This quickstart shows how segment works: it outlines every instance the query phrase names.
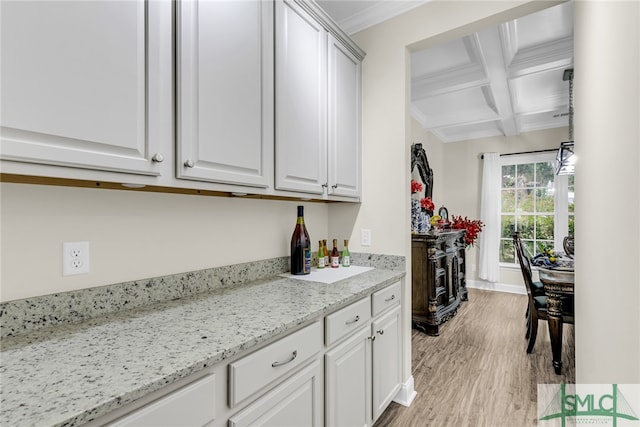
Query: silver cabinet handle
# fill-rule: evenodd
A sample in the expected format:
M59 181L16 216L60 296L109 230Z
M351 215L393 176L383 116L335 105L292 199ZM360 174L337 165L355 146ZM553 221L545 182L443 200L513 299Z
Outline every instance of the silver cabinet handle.
M325 183L321 185L321 187L326 188L328 187L328 183Z
M378 334L383 335L384 334L384 330L378 330L377 332Z
M272 363L272 367L276 367L284 365L289 363L293 361L297 356L297 350L294 350L290 359L283 362L277 361L276 361Z
M395 294L391 294L393 295L389 298L385 299L385 302L387 302L391 301L395 299Z
M330 187L335 190L336 189L338 188L338 184L335 184Z
M160 153L155 153L152 158L152 161L159 163L163 162L164 160L164 156Z
M344 323L347 325L355 323L359 321L360 319L359 315L356 315L356 316L353 320L347 321Z
M374 336L370 336L367 338L373 342L374 340L375 342L376 337L375 335Z
M193 168L194 166L194 162L191 160L187 160L184 162L184 166L188 168Z

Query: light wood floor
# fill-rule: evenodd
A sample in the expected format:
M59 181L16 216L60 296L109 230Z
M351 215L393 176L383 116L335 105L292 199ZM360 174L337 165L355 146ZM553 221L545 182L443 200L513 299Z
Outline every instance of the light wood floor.
M496 426L515 427L536 425L537 399L537 383L575 383L574 325L565 325L563 332L563 375L556 375L553 371L547 321L540 321L536 343L532 354L526 354L525 321L526 296L497 292L469 289L469 302L463 303L456 316L444 325L440 336L432 337L415 330L412 331L412 368L417 396L409 408L392 402L374 427L440 426Z

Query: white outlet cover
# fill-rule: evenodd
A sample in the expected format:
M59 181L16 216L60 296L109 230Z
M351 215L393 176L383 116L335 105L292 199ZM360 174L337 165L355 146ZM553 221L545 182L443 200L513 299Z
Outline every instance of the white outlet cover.
M62 259L63 263L63 276L77 275L82 274L88 274L90 270L90 247L88 241L83 241L79 242L63 242L63 249Z
M371 230L369 229L361 229L361 245L364 246L371 246Z

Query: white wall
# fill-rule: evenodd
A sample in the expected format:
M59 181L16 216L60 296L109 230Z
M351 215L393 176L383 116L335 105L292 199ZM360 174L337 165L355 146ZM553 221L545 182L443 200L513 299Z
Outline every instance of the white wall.
M138 192L1 183L1 229L2 233L1 296L3 301L184 272L207 268L289 255L291 237L296 219L296 206L301 203L305 208L305 220L310 236L314 240L328 237L328 205L321 203L307 203ZM62 241L90 241L90 274L62 277Z
M640 173L640 1L601 2L579 0L574 7L575 102L575 147L578 158L575 177L576 191L576 377L580 383L640 383L640 283L638 267L640 263Z

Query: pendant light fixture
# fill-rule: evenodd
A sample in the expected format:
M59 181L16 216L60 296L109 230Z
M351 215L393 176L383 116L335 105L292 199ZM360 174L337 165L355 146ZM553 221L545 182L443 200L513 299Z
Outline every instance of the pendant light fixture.
M569 80L569 140L561 143L561 144L556 157L557 162L556 171L556 175L570 175L574 174L576 157L574 153L573 121L573 69L564 70L563 79L565 81Z

